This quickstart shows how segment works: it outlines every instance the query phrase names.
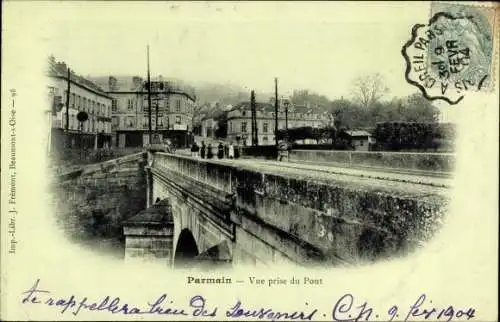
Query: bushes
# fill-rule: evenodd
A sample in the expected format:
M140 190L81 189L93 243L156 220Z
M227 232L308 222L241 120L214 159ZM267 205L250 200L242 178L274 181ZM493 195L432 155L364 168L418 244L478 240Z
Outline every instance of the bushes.
M429 122L425 123L407 122L385 122L383 123L378 123L373 133L376 142L373 147L374 150L394 151L409 150L417 149L422 150L430 149L437 150L448 150L452 149L452 143L455 137L455 125L447 123L443 124Z
M335 132L334 128L328 128L330 127L322 128L315 128L308 126L310 127L305 127L289 128L288 130L284 129L278 130L277 136L278 140L282 140L287 137L292 141L308 139L313 139L318 141L324 139L330 139L335 136Z

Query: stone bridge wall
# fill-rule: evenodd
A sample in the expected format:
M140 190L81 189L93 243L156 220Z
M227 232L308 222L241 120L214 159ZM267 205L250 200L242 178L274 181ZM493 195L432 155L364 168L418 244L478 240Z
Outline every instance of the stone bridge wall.
M290 157L290 161L300 161L328 163L332 162L345 164L347 166L356 166L377 167L406 169L439 172L453 172L455 164L455 154L451 153L423 153L401 152L380 152L372 151L368 152L358 151L339 151L317 150L292 150Z
M66 174L59 176L52 182L51 189L52 206L56 214L57 222L70 238L86 244L90 243L97 247L107 244L112 248L123 251L123 242L122 221L136 214L146 207L146 180L144 168L145 164L142 154L137 154L98 164L84 166L70 176Z
M409 189L402 183L398 186L384 187L383 182L367 183L336 181L320 182L295 175L268 173L221 163L162 153L155 153L153 169L170 171L198 183L199 187L211 187L232 196L231 221L236 224L236 239L234 247L234 261L250 261L256 263L291 261L300 263L323 261L346 264L373 260L408 252L428 240L440 226L440 221L447 208L446 191L438 189L434 192Z

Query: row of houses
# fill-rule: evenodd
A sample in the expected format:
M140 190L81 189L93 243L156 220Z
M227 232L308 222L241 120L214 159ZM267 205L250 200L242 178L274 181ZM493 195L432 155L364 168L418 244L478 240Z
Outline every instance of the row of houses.
M251 105L250 102L242 102L224 110L219 110L204 116L201 120L201 132L202 136L211 137L215 138L215 133L219 125L217 121L220 117L220 113L225 113L227 121L227 140L237 142L242 145L251 145L252 117ZM309 105L295 105L285 98L281 98L279 102L278 118L278 129L302 127L309 127L320 128L330 125L334 122L327 113L321 113L315 112ZM256 115L257 141L258 145L270 145L275 144L275 137L274 135L276 123L275 107L273 103L268 103L256 102Z
M51 146L55 146L76 147L77 145L88 148L97 148L110 146L112 137L111 114L112 97L92 82L85 78L73 72L70 73L68 82L68 69L65 63L57 62L51 57L48 68L48 104L52 106L53 114L51 118ZM87 115L87 120L83 122L78 121L77 116L79 112L85 112Z
M51 145L55 146L96 148L117 147L142 147L150 144L149 125L149 108L151 100L151 128L157 140L170 139L177 146L186 146L191 143L191 135L195 122L201 123L201 136L215 138L221 113L225 114L227 122L227 140L243 145L252 145L252 114L250 102L244 102L222 109L218 108L205 115L195 115L196 105L196 96L193 88L186 85L164 80L161 76L151 79L151 97L149 97L146 80L138 76L128 77L109 76L85 78L71 71L68 79L68 66L63 62L56 62L53 56L49 58L48 100L55 106L52 118L52 134ZM278 129L304 127L320 128L333 125L333 120L329 114L317 112L308 105L297 105L285 98L280 98L277 118ZM274 103L256 102L256 111L257 145L271 145L275 143L274 131L276 119ZM358 149L362 149L368 139L366 133L351 133ZM80 112L85 112L88 116L86 120L80 122L77 117ZM303 140L303 144L313 144L314 140Z
M168 138L178 145L186 145L187 136L192 132L193 116L196 98L193 88L170 81L164 81L161 76L151 79L151 96L148 95L147 82L140 77L117 77L113 76L97 77L83 77L72 71L68 74L68 66L63 62L56 62L54 57L50 57L48 72L48 102L53 105L51 146L96 148L111 147L141 147L149 144L149 108L151 100L151 128L157 138L161 140ZM85 121L79 121L77 117L80 112L85 112L88 117Z

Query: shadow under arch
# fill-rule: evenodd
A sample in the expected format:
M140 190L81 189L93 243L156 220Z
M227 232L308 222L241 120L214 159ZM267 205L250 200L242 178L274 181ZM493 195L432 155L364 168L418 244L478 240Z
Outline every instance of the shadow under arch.
M193 235L189 229L185 228L181 232L178 239L175 251L174 262L174 267L179 268L189 268L190 266L194 266L195 262L197 261L195 257L199 255L199 250Z

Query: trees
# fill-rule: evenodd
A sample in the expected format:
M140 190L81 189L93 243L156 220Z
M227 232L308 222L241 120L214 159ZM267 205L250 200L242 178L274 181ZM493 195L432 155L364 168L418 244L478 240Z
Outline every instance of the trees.
M417 92L404 98L403 103L404 108L403 111L403 119L408 122L434 122L438 121L439 111L430 101L423 97L421 93Z
M378 102L383 95L389 92L389 90L386 86L382 76L378 73L370 75L360 76L353 80L352 88L352 94L355 102L359 104L363 107L369 107Z
M306 105L308 102L314 109L318 108L323 110L327 108L330 104L329 100L326 96L322 95L302 89L303 90L295 90L290 98L291 102L295 105Z
M330 112L334 118L334 125L337 130L348 129L363 127L368 126L371 122L370 116L368 110L363 108L359 105L347 100L342 99L333 101L330 105Z

